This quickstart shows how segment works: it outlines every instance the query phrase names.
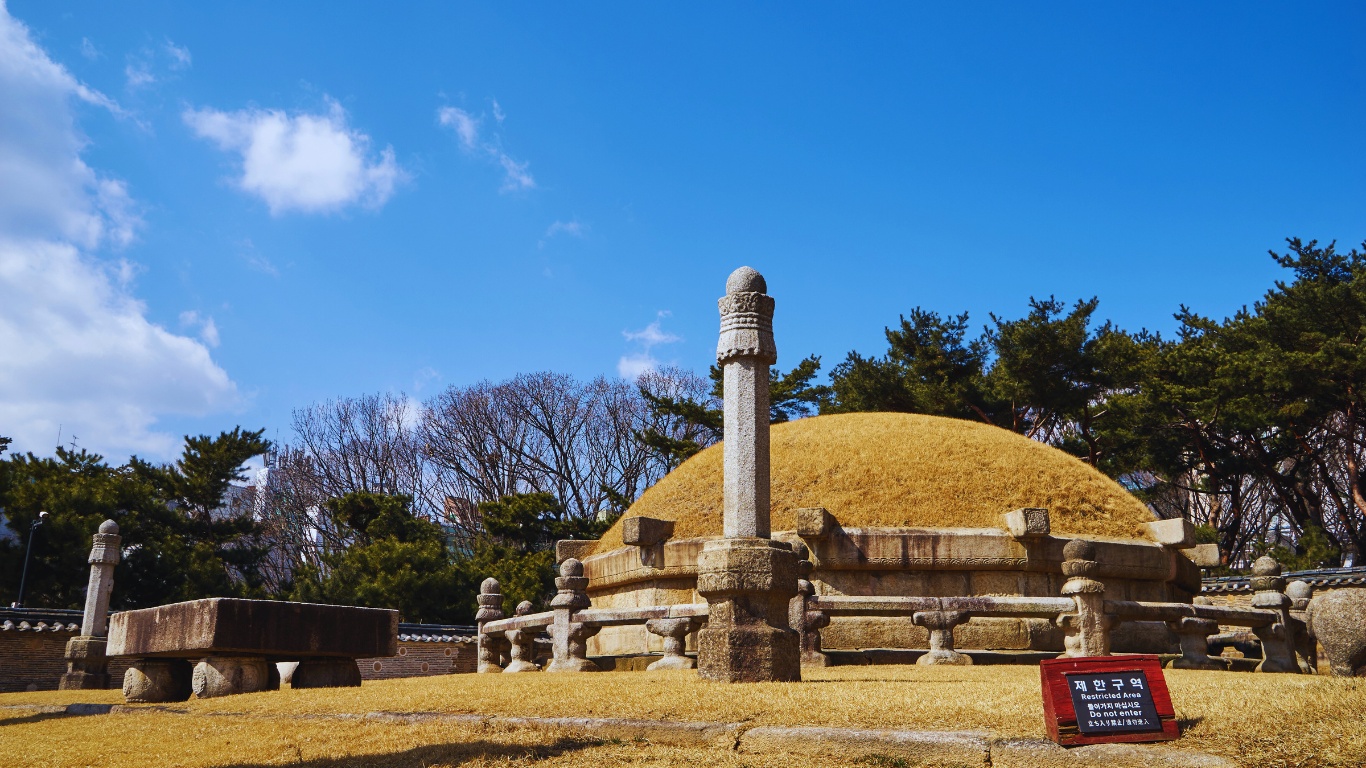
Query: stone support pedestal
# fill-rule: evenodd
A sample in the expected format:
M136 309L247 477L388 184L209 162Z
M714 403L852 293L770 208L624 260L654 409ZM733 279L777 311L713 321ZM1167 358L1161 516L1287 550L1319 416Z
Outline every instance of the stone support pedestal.
M478 627L477 638L477 673L502 673L501 657L507 641L502 637L492 637L484 634L483 628L486 623L506 618L502 609L502 597L498 581L490 577L482 582L477 600L479 607L476 617Z
M913 624L928 628L930 650L916 661L916 665L972 665L972 659L954 649L953 628L969 620L969 614L961 611L928 611L914 613L912 617Z
M537 628L527 629L511 630L505 633L509 648L509 662L505 668L503 673L537 672L541 671L539 666L534 662L534 641L539 632ZM524 601L517 606L515 612L516 616L528 615L532 610L532 604L528 601Z
M1068 541L1064 548L1063 574L1069 577L1061 591L1062 595L1073 598L1077 612L1059 616L1058 623L1064 632L1065 657L1093 657L1110 655L1110 632L1114 619L1104 613L1104 584L1091 578L1098 568L1095 543L1080 539Z
M1168 668L1180 669L1221 670L1227 669L1226 663L1209 655L1208 636L1219 633L1219 626L1216 620L1193 617L1184 617L1177 621L1168 622L1167 626L1178 635L1182 656L1168 663Z
M1254 593L1251 603L1253 608L1275 611L1279 617L1276 622L1253 630L1262 644L1263 660L1256 668L1256 672L1283 673L1298 673L1302 671L1295 655L1296 635L1290 612L1292 599L1284 593L1285 581L1281 574L1281 565L1269 556L1263 556L1253 563L1253 575L1250 580Z
M588 579L583 576L583 566L579 560L571 558L561 563L560 574L555 581L558 592L551 602L555 621L546 629L552 640L553 660L546 668L545 672L595 672L601 670L587 658L586 641L598 632L601 628L572 621L573 614L592 605L587 593Z
M798 562L798 595L790 602L789 613L789 623L798 634L800 664L804 667L824 667L830 665L830 659L823 653L821 631L830 624L830 617L823 612L808 609L809 602L815 597L815 588L812 582L807 579L813 569L805 543L798 546L800 560Z
M767 539L749 538L728 538L707 542L698 558L698 591L709 603L708 625L699 631L698 675L706 679L730 682L800 681L800 655L798 634L788 626L789 601L797 592L796 556L786 546Z
M188 660L175 658L137 659L126 671L123 680L123 694L128 703L160 703L184 701L190 698L192 691L193 665Z
M647 631L663 638L664 654L662 658L652 663L647 667L647 671L683 669L692 669L696 667L695 661L685 655L686 640L688 635L697 629L698 620L694 618L668 618L648 620L646 624Z
M295 668L290 679L291 687L295 689L347 687L359 687L362 682L360 671L355 660L347 658L317 658L301 660ZM277 680L273 687L278 687L278 667L271 665L276 671Z
M192 678L192 689L197 698L208 698L269 690L279 685L278 670L263 657L247 656L211 656L205 658L195 665ZM293 680L299 680L299 670L296 669Z
M66 647L67 670L59 682L59 690L104 689L109 687L108 661L106 656L108 611L113 583L113 571L120 559L121 538L118 534L118 526L111 520L105 520L93 537L93 546L88 559L90 570L81 635L69 640Z

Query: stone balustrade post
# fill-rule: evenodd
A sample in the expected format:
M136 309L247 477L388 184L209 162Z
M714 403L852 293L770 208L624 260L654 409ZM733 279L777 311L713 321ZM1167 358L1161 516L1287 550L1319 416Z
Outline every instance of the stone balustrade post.
M692 669L696 667L695 661L685 655L686 641L688 635L695 631L700 623L699 619L688 617L686 618L675 618L653 619L646 622L647 631L663 639L663 657L647 666L647 671L682 669Z
M1061 615L1057 622L1064 632L1065 657L1110 656L1110 632L1114 619L1104 613L1104 583L1091 578L1098 569L1095 542L1074 538L1065 545L1062 571L1069 578L1062 587L1061 594L1073 598L1077 612Z
M507 631L505 635L509 645L509 662L503 673L540 672L540 667L534 662L534 641L540 630L534 628ZM515 609L515 616L524 616L530 614L533 606L529 601L522 601Z
M830 624L830 617L822 611L811 610L810 606L815 597L815 586L807 577L814 570L811 561L805 558L806 549L805 545L799 545L799 568L798 593L790 603L790 624L799 635L800 664L804 666L817 667L830 666L830 660L823 652L821 644L821 630Z
M797 594L798 578L795 555L789 547L770 538L769 368L778 358L772 331L774 305L761 274L744 266L728 276L725 296L720 299L721 326L716 359L723 372L724 406L723 481L723 538L707 542L698 557L698 591L709 603L708 625L699 632L698 674L705 679L732 682L800 680L799 634L790 626L789 600Z
M80 637L71 638L66 645L67 670L59 681L59 690L87 689L105 689L109 687L110 679L106 654L108 612L113 584L114 569L120 559L120 537L117 524L112 520L105 520L94 535L92 549L88 558L90 571Z
M930 650L915 661L917 665L972 665L972 658L954 650L953 628L970 620L970 615L964 611L927 611L913 613L912 624L928 628Z
M1296 636L1296 652L1301 670L1304 674L1316 674L1318 670L1317 647L1317 640L1310 629L1307 614L1308 607L1313 595L1313 587L1303 580L1296 580L1288 583L1286 587L1286 594L1291 600L1290 613L1295 620Z
M600 628L571 620L577 611L590 607L591 602L587 594L588 578L583 576L584 571L582 563L577 559L569 558L560 565L560 576L554 580L558 591L550 603L554 614L554 621L547 629L552 641L553 657L545 672L595 672L600 670L586 655L586 641L598 632Z
M1253 575L1250 580L1254 592L1251 603L1253 608L1272 611L1277 615L1276 622L1252 629L1262 643L1263 659L1256 668L1257 672L1278 673L1300 673L1301 669L1295 655L1296 639L1295 627L1290 612L1292 601L1285 593L1285 580L1281 575L1281 565L1269 556L1262 556L1253 563Z
M1218 622L1214 620L1188 616L1175 621L1167 622L1167 627L1178 635L1182 656L1168 663L1167 668L1180 669L1223 670L1228 667L1223 661L1209 656L1208 637L1219 632Z
M487 623L505 618L502 608L502 597L498 581L490 577L482 582L477 600L479 607L476 617L477 627L477 673L499 673L504 670L500 662L506 639L486 634L483 628Z

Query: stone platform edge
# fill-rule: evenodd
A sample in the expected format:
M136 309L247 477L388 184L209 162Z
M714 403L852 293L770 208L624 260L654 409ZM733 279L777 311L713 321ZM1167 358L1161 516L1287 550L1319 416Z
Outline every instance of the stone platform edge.
M747 723L689 722L620 718L532 717L422 712L386 712L291 715L215 712L206 716L239 716L262 719L356 719L407 722L441 721L482 728L525 729L579 735L601 740L642 741L668 746L712 747L750 754L821 754L848 759L876 755L913 760L915 765L953 765L998 768L1052 768L1056 766L1102 766L1113 768L1152 766L1159 768L1238 768L1238 763L1216 755L1166 746L1130 744L1106 744L1066 749L1046 739L1001 738L981 730L945 731L841 728L809 726L760 726ZM191 714L188 710L161 706L77 703L66 705L7 705L2 708L72 716L111 714Z

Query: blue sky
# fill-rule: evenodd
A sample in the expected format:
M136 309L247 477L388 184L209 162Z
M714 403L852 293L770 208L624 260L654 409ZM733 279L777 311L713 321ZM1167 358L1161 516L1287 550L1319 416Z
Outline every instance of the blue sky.
M1220 317L1255 299L1280 275L1266 253L1290 235L1354 245L1366 239L1366 52L1359 43L1366 16L1361 4L749 4L507 4L385 7L363 4L10 1L0 12L0 433L16 438L16 448L50 454L58 433L120 461L130 453L168 459L183 435L246 425L287 441L290 410L323 399L391 389L422 399L445 387L538 370L617 376L653 363L705 369L714 355L717 298L731 269L746 263L764 272L776 301L780 366L820 353L828 370L850 350L882 352L883 328L912 307L1020 316L1030 295L1101 299L1099 314L1126 327L1170 331L1179 304Z

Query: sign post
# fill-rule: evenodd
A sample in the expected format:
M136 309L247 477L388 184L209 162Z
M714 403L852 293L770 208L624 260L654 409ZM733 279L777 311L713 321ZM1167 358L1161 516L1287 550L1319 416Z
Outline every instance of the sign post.
M1077 746L1100 743L1168 741L1180 737L1173 706L1158 657L1154 655L1061 658L1042 661L1040 665L1043 702L1049 738L1063 746Z

